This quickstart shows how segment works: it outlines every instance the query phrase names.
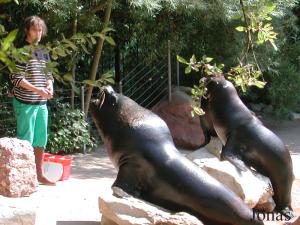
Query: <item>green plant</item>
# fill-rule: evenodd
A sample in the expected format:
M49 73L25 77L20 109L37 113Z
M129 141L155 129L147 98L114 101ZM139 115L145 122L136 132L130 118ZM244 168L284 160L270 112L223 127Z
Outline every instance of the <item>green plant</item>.
M177 60L181 63L186 64L185 73L189 74L193 70L201 73L202 77L209 77L224 76L225 78L233 81L235 86L239 88L244 94L250 86L255 86L259 88L264 88L265 82L260 80L262 75L260 71L256 70L254 66L250 64L243 66L238 66L231 68L226 74L222 70L225 64L215 65L211 65L210 62L214 59L209 57L203 56L199 62L196 58L194 54L189 61L186 60L182 57L177 55ZM192 92L192 96L195 102L200 102L201 96L206 95L206 88L202 79L200 79L199 84L194 86ZM199 115L205 114L204 113L199 104L193 106L193 110L192 115L196 114Z
M272 79L269 84L268 90L271 101L274 106L275 111L275 115L280 118L284 118L287 117L290 111L299 111L300 95L300 80L299 73L297 67L292 65L288 60L282 59L278 64L274 65L272 72Z
M90 129L90 125L85 121L83 112L78 109L72 109L68 103L62 103L57 100L54 107L51 109L49 117L49 135L47 148L47 152L54 153L64 154L68 153L81 152L84 144L92 148L96 146L96 140L91 134Z
M9 87L8 82L3 79L3 77L0 77L0 81L1 85L0 90L0 137L12 137L16 135L16 121L12 106L12 100L9 96Z

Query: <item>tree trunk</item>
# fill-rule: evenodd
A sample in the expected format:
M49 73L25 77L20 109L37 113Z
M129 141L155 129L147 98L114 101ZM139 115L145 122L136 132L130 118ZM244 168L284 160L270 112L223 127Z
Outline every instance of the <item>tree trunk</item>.
M90 78L89 79L93 81L96 79L96 76L98 68L99 63L101 56L104 41L105 40L99 37L98 39L94 57L90 74ZM108 0L107 2L107 6L105 14L104 22L104 26L103 28L107 27L107 26L109 22L111 13L112 5L113 0ZM89 106L93 89L93 86L88 86L88 87L85 99L85 111L84 109L85 115L87 115L89 108Z

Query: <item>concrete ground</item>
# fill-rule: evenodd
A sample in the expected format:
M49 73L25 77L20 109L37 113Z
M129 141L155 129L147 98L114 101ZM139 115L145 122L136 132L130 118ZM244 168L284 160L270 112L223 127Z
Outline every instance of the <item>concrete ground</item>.
M36 225L100 225L101 215L98 208L98 197L105 192L112 190L110 188L116 176L116 172L109 160L103 148L99 148L96 152L89 154L78 154L73 156L72 173L70 178L65 181L58 182L56 186L48 186L40 185L37 192L28 197L22 198L6 198L0 195L0 200L1 204L12 205L18 207L37 208L37 212ZM281 137L284 142L289 148L293 155L300 153L300 121L287 121L283 122L267 121L266 125ZM296 177L300 178L300 169L295 169ZM294 167L300 166L300 159L299 162L294 163ZM300 209L300 202L298 203Z
M98 197L103 193L111 190L110 187L113 183L116 172L102 148L98 148L96 152L89 154L78 154L73 156L72 170L71 177L67 180L57 182L57 186L51 186L39 185L38 191L29 197L19 198L7 198L0 195L0 203L3 205L32 209L37 208L36 225L91 225L100 224L101 219L101 215L98 208Z

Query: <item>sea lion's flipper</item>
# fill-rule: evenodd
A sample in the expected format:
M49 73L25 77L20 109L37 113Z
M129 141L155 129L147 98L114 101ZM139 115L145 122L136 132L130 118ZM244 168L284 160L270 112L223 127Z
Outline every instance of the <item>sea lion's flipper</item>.
M140 183L136 175L133 171L129 172L129 170L128 169L123 167L124 168L119 168L119 171L116 179L112 186L113 194L117 196L118 197L123 197L123 195L129 194L135 197L139 197L141 193L141 185L138 184Z
M290 220L295 217L295 215L292 209L290 208L292 207L285 207L285 208L279 211L281 215L283 215L286 219Z
M247 171L248 167L246 165L241 159L239 156L241 154L238 154L239 146L236 145L232 138L229 138L226 143L225 146L223 146L220 158L221 161L226 160L233 164L235 166L242 171Z

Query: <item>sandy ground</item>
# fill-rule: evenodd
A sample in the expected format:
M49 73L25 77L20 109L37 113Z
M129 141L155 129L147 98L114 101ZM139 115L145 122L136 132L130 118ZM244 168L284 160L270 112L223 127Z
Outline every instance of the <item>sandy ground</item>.
M100 147L97 151L91 154L82 154L74 155L72 167L72 173L70 178L65 181L58 182L56 186L48 186L40 185L37 192L28 197L22 198L6 198L0 195L0 202L18 207L37 208L37 212L36 225L99 225L101 220L101 215L98 208L98 197L102 194L112 190L110 188L115 178L116 172L106 155L105 151ZM282 122L267 120L265 125L280 136L290 150L292 154L300 154L300 121L286 121ZM300 177L300 170L297 169L297 173L296 177ZM293 164L300 165L300 161ZM298 204L300 209L300 201L295 204Z
M98 197L105 192L111 191L110 187L112 184L116 175L116 171L113 167L102 148L98 148L97 151L91 154L78 154L73 156L72 170L71 177L67 180L57 182L57 186L51 186L39 185L38 191L29 197L19 198L6 198L0 195L0 204L29 209L37 209L36 225L89 225L100 224L101 219L101 215L98 208Z

